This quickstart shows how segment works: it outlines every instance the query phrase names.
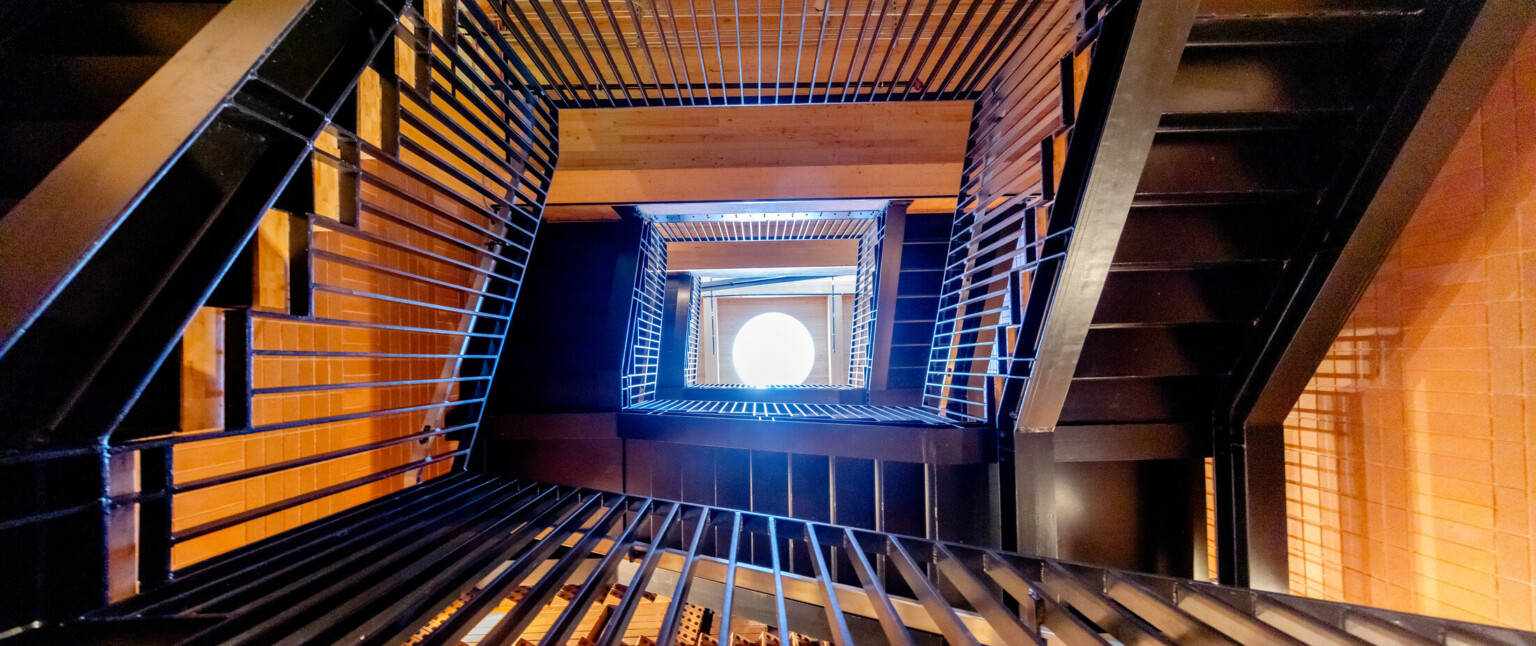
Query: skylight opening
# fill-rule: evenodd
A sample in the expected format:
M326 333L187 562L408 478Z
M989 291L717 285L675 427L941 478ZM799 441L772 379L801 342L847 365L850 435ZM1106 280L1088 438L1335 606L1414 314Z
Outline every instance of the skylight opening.
M816 356L815 344L807 327L797 319L781 312L769 312L758 315L747 321L736 335L732 345L732 363L739 379L746 385L761 387L780 385L798 385L804 383L811 372Z

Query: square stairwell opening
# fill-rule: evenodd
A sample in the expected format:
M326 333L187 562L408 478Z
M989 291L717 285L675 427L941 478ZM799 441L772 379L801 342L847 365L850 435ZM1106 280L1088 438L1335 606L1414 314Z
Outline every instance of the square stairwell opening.
M832 402L851 397L861 400L870 370L883 217L888 203L882 200L806 202L751 202L639 206L645 224L631 314L624 386L626 404L633 405L660 398L756 399L816 389Z

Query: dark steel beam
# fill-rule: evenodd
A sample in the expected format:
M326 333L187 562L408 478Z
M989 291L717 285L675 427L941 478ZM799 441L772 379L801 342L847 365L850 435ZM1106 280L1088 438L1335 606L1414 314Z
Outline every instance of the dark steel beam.
M622 438L740 449L775 451L792 450L799 454L941 464L971 464L992 462L995 458L993 443L994 432L986 428L909 426L808 421L739 419L679 415L619 413L619 434Z
M626 513L630 500L622 496L605 503L609 509L593 524L583 527L583 536L553 563L538 582L529 589L522 602L518 604L490 629L481 642L490 646L507 646L538 617L538 613L560 592L571 573L591 555L601 541L607 540L610 530Z
M660 563L663 550L658 549L663 537L670 533L677 522L683 505L673 502L664 517L652 527L650 545L622 597L613 614L613 620L605 626L595 642L596 646L615 646L621 643L625 633L624 629L632 618L640 600L646 594L648 585Z
M897 311L897 302L907 210L911 201L892 201L886 210L880 256L875 322L873 334L873 360L868 387L870 391L883 391L889 388L890 355Z
M519 506L522 497L513 495L490 498L488 504L467 513L457 527L446 527L431 516L417 518L416 522L370 544L319 563L303 571L297 579L289 578L262 581L258 584L234 589L222 588L210 598L205 597L192 605L187 614L229 614L231 619L202 634L187 644L214 644L269 643L285 632L303 629L326 614L334 619L344 615L337 606L366 600L358 591L360 584L383 573L396 574L403 570L429 564L410 558L413 552L427 546L451 549L454 542L465 543L507 519L507 509Z
M1018 548L1025 553L1056 554L1056 532L1052 515L1053 495L1028 489L1033 484L1044 485L1041 474L1024 470L1034 461L1024 456L1026 435L1054 432L1148 154L1164 104L1194 19L1195 0L1121 4L1106 20L1063 173L1062 187L1052 216L1051 231L1072 227L1070 239L1048 239L1044 256L1065 252L1055 284L1037 284L1031 292L1051 294L1049 313L1043 323L1014 428L1018 514ZM1038 450L1044 442L1028 442Z
M892 537L886 539L885 557L913 592L919 602L938 626L946 641L953 646L980 646L979 642L956 614L954 608L945 601L942 594L904 547L900 538Z
M790 626L784 597L783 572L784 568L781 560L779 535L777 532L778 518L768 518L766 523L768 528L767 549L770 555L770 565L773 571L774 587L774 602L776 624L781 642L790 639Z
M659 388L656 395L660 399L673 399L695 401L765 402L785 404L854 405L864 403L865 392L862 388L833 386L815 387L770 387L766 388L738 387L731 385L697 385L680 388Z
M732 614L736 591L736 578L742 531L742 513L731 513L728 527L729 537L726 560L726 571L723 583L721 610L718 620L718 628L715 632L721 642L730 642Z
M1109 642L1102 638L1098 627L1089 625L1079 618L1078 614L1065 608L1042 589L1038 582L1029 579L1010 563L996 555L988 553L983 556L981 568L1019 604L1019 616L1027 621L1032 621L1034 630L1038 633L1040 625L1049 628L1059 637L1070 644L1091 644L1097 646L1108 646Z
M564 540L537 540L543 530L549 530L549 536L567 536L587 522L602 506L603 495L591 495L579 507L574 504L581 496L575 491L562 498L560 503L546 510L537 518L524 522L509 538L502 541L507 549L501 550L500 558L488 563L491 569L483 571L482 577L494 574L481 588L481 593L454 615L422 643L437 646L456 643L490 613L512 590L561 547ZM527 606L518 614L527 614ZM507 563L515 553L517 558ZM474 579L464 583L474 585Z
M841 545L846 550L855 573L866 595L888 641L894 646L915 646L915 641L904 623L899 616L889 596L879 584L880 576L872 564L852 529L844 529Z
M694 520L694 528L689 539L684 540L685 561L677 576L677 580L670 596L673 601L664 616L658 631L658 643L675 643L680 621L695 577L694 571L700 556L700 550L706 529L710 523L711 512L707 509L698 508ZM682 528L686 528L688 519L684 518Z
M261 643L276 641L275 632L295 642L312 643L322 641L357 616L369 617L363 626L371 628L400 619L399 607L418 600L411 596L389 607L379 608L377 595L359 594L359 590L393 590L409 586L432 574L440 578L464 577L453 557L463 552L487 552L498 548L498 539L509 534L520 512L536 508L554 494L549 489L536 496L542 487L503 481L488 490L481 490L472 498L456 497L468 512L455 532L443 531L442 515L414 515L410 525L397 526L394 532L375 536L373 541L353 543L353 548L312 564L299 581L302 586L330 585L317 590L278 583L284 580L275 576L262 587L230 590L221 604L200 604L195 611L210 613L222 611L234 616L233 625L249 624L242 635L217 643L241 643L241 638ZM431 545L432 557L411 558L412 552ZM336 566L351 561L347 567Z
M624 531L609 547L598 566L582 585L541 641L539 646L560 646L567 643L593 601L599 599L606 591L605 587L614 582L617 566L633 548L644 523L653 520L651 516L657 505L654 501L646 500L641 503L638 510L633 512L635 517Z
M1164 102L1194 17L1195 1L1124 3L1107 20L1099 41L1099 50L1068 155L1062 186L1052 217L1074 229L1070 238L1049 239L1045 255L1061 250L1065 253L1030 375L1015 426L1016 433L1049 432L1055 428L1072 377L1151 146ZM1053 221L1052 231L1067 228Z
M656 388L683 388L685 384L685 373L688 356L687 351L690 323L691 301L699 296L693 293L694 280L691 274L669 274L666 279L664 298L662 302L662 322L663 328L660 347L660 363L656 377Z
M999 635L1005 644L1011 645L1034 644L1044 644L1045 640L1036 629L1026 625L1016 616L1009 612L993 594L992 590L978 578L947 548L940 544L934 546L934 560L940 573L987 622Z
M834 576L828 565L824 548L816 534L816 527L808 522L804 526L807 547L814 567L814 573L822 584L823 593L828 602L823 605L836 644L853 644L854 640L850 634L848 623L840 606L833 585Z

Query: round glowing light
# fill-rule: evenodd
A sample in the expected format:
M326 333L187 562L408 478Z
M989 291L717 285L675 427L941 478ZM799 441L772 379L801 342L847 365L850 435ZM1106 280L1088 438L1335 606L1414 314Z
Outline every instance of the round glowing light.
M747 385L759 386L800 384L809 376L815 357L814 341L805 325L789 315L778 312L770 312L755 316L744 324L734 339L732 347L734 368L741 381Z

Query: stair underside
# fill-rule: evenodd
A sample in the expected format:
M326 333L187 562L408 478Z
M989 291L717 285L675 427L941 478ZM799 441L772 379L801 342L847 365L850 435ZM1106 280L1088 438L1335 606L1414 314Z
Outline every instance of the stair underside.
M1381 3L1367 7L1335 7L1327 3L1303 13L1266 15L1250 3L1202 3L1203 15L1192 30L1061 415L1062 425L1181 425L1192 435L1204 434L1229 374L1255 333L1255 325L1271 303L1285 268L1320 224L1319 201L1327 189L1359 172L1350 154L1367 110L1397 97L1383 95L1383 81L1396 66L1420 14L1415 3Z

